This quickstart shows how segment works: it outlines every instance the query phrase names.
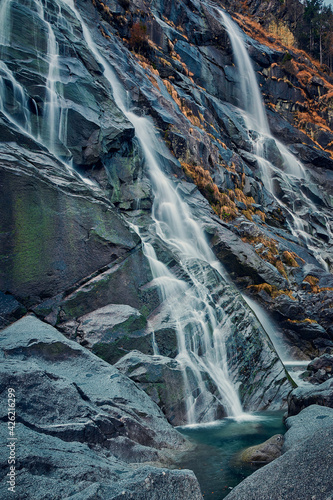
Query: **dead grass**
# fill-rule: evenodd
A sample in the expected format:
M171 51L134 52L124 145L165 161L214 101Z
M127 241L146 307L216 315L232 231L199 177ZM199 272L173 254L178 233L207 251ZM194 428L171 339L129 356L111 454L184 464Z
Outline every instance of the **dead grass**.
M319 293L327 291L332 291L333 289L333 287L324 287L320 288L318 285L319 281L319 279L311 275L309 275L302 281L304 281L310 284L311 286L311 292L316 294Z
M290 267L299 267L299 265L296 260L296 258L299 258L297 254L294 252L284 251L282 254L282 259L285 264Z
M291 290L279 290L276 286L268 284L269 283L261 283L263 284L249 286L248 289L252 289L255 293L259 293L264 290L267 294L273 298L275 298L281 295L285 295L289 296L292 300L296 300L294 296L293 295Z
M208 170L202 169L204 167L182 163L182 166L185 172L194 182L198 187L200 191L207 199L215 212L222 220L229 221L233 220L238 214L238 210L235 203L229 195L230 191L227 193L220 191L218 187L213 181Z

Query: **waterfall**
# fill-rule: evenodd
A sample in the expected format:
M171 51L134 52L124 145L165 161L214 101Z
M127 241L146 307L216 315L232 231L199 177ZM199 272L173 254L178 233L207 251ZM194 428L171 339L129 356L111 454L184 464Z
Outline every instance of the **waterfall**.
M242 109L245 123L249 131L249 138L252 143L253 153L256 158L261 174L261 178L266 188L273 196L278 205L282 207L286 214L291 233L304 243L323 267L328 270L327 264L321 256L317 244L308 232L307 222L302 217L303 213L298 213L287 205L274 191L273 179L281 179L290 193L297 192L302 198L302 203L308 214L316 210L315 204L301 192L298 181L311 182L303 166L288 150L282 143L272 137L269 127L261 94L254 70L244 42L244 35L235 22L223 11L219 9L219 14L228 34L232 46L235 64L238 72L240 81L239 102ZM283 165L275 165L266 158L267 154L265 150L271 148L272 140L279 153ZM327 221L326 228L330 236L331 232L329 223Z
M48 72L46 82L46 99L44 105L44 119L45 121L43 130L39 131L39 137L41 141L45 143L51 152L56 153L57 151L56 143L60 140L61 120L62 112L61 99L57 92L57 86L60 81L59 68L58 69L59 47L51 24L46 18L44 6L40 0L35 0L38 14L45 24L47 28L47 52ZM58 17L62 16L59 8Z
M64 161L64 155L69 158L71 154L66 146L67 136L67 109L63 93L59 64L59 45L57 41L53 25L48 18L49 14L42 0L29 0L28 6L32 14L31 23L33 27L37 17L45 27L46 39L46 51L38 50L37 46L31 47L36 53L38 67L47 68L45 72L45 96L41 113L34 99L30 97L25 87L17 79L12 69L10 69L12 58L10 54L12 43L12 10L15 6L14 0L2 0L0 7L0 51L1 55L0 66L0 110L9 122L22 133L30 137L48 149L58 160L69 174L79 179L92 188L96 188L96 183L86 178L74 170L70 160ZM53 8L58 10L53 15L53 20L60 29L64 27L73 32L73 28L63 15L61 3L54 2Z
M0 110L9 121L22 132L31 136L32 131L31 128L31 119L28 104L28 99L24 89L16 80L12 72L4 62L0 60Z
M63 101L61 89L61 82L58 63L59 55L59 46L52 25L49 21L42 0L31 0L30 7L34 16L38 17L45 26L47 35L46 53L37 50L38 64L47 65L48 69L45 78L46 93L42 110L43 120L39 120L38 106L29 96L26 90L17 80L14 74L4 60L0 61L0 109L9 121L20 130L44 145L52 153L59 159L66 146L66 122L67 118L66 109L63 105ZM12 34L11 25L11 18L12 0L3 0L0 6L0 42L2 59L5 59L6 51L11 45ZM62 20L61 10L58 5L59 11L55 17ZM34 113L30 110L34 107ZM34 24L34 18L31 23Z
M11 22L11 5L13 0L2 0L0 7L0 45L4 46L8 46L10 44Z
M166 265L157 258L154 246L141 235L143 242L143 251L149 262L155 282L158 286L165 308L177 333L178 347L177 361L181 364L183 373L188 423L196 423L202 419L208 421L216 418L215 412L207 410L203 418L198 406L204 406L206 396L211 396L206 385L207 378L214 382L218 392L217 397L229 416L241 416L243 412L237 391L230 378L228 371L226 347L226 338L230 330L229 319L220 306L215 304L210 287L212 277L224 286L228 286L223 278L223 271L206 241L202 230L193 217L187 204L182 200L173 184L160 169L158 160L155 152L165 148L155 136L154 126L147 118L138 116L127 110L128 98L113 70L93 41L89 31L72 0L65 0L80 22L85 40L94 57L104 69L104 75L110 83L116 104L135 128L136 136L140 143L151 178L154 198L152 212L153 230L158 239L164 243L178 262L186 278L180 279L169 270ZM195 381L200 393L194 394L190 387L190 379Z
M248 128L264 134L269 134L269 127L262 99L250 58L249 57L246 48L242 39L241 32L238 27L225 12L219 10L224 25L227 30L232 46L235 61L240 78L240 90L239 94L241 105L247 112L245 116Z

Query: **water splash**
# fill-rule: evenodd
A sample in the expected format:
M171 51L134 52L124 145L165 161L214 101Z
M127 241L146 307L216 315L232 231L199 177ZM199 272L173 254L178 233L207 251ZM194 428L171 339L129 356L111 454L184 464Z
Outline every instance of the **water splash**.
M9 121L21 131L26 133L31 136L31 119L28 104L28 99L24 89L16 80L12 72L4 62L0 60L0 110Z

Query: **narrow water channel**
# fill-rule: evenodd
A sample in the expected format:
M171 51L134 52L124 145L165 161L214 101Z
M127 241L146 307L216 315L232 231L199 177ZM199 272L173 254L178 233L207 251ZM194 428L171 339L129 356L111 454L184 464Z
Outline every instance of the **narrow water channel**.
M222 500L238 484L261 466L253 466L240 463L236 455L245 448L262 443L275 434L284 434L286 430L283 421L284 411L267 412L253 412L253 420L239 421L229 418L209 424L180 427L177 429L181 432L196 445L192 450L182 457L179 467L193 470L199 482L204 498L212 500Z

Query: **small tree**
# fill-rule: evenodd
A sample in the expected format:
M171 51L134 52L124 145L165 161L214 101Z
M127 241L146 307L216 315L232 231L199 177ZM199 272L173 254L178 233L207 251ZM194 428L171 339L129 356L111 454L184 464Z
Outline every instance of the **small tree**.
M134 23L130 31L130 35L129 42L131 48L137 52L146 51L148 47L148 45L147 26L142 23L138 22Z

